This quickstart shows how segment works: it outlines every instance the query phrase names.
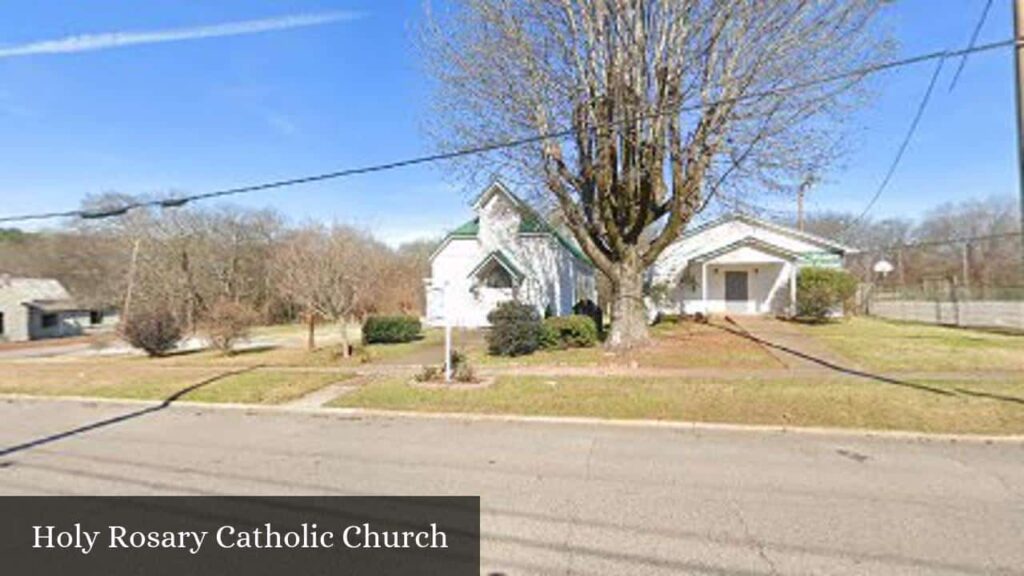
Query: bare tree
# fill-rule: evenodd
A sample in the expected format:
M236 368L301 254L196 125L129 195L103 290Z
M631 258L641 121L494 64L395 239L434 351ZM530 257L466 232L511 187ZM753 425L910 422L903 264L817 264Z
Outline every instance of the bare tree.
M386 269L381 271L382 276L389 280L382 283L375 307L380 311L419 315L425 311L425 294L423 280L430 276L430 256L439 244L439 240L429 240L425 239L402 244L390 254L383 255L380 259Z
M769 187L801 175L807 159L829 145L844 107L857 102L859 77L826 83L807 82L877 60L884 44L872 23L882 0L457 0L450 12L429 17L425 35L426 61L436 80L440 144L445 148L479 145L572 129L568 146L556 137L489 156L469 168L492 172L497 165L546 191L585 252L608 278L613 291L611 346L628 347L644 342L647 336L643 298L643 273L721 188Z
M329 229L313 225L293 232L285 237L275 256L274 265L276 284L284 296L290 299L306 310L308 318L320 316L339 323L342 342L342 353L346 356L351 352L347 327L373 307L374 287L387 280L380 275L380 248L387 249L363 232L337 225ZM314 346L311 330L309 345Z

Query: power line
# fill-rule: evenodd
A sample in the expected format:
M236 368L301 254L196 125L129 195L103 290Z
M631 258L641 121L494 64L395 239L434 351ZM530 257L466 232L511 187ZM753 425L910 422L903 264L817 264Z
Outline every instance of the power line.
M575 130L569 128L506 141L476 146L453 151L346 169L314 175L177 197L169 199L131 202L111 209L90 210L73 210L0 217L0 223L70 217L77 217L85 219L99 219L123 215L131 210L149 207L173 208L182 206L190 202L250 193L402 168L512 148L573 135ZM646 119L655 118L671 113L691 112L729 103L759 99L851 78L861 78L880 72L933 60L989 51L1018 45L1018 39L1009 39L957 50L943 50L885 62L764 91L755 92L734 97L683 107L677 110L660 112L649 115ZM604 127L612 127L624 121L607 123Z
M877 202L887 187L900 163L915 133L933 92L946 58L941 56L938 62L909 128L888 170L879 187L864 209L840 234L844 236L864 219ZM975 48L978 38L986 20L992 4L992 0L987 0L979 19L974 28L970 39L967 48L962 51L959 64L949 86L950 92L954 89L970 55L971 51Z
M884 177L876 191L861 213L839 234L844 237L849 231L857 226L869 213L886 189L902 160L917 129L929 102L945 62L945 58L940 58L932 75L926 90L920 102L910 125Z
M912 248L968 243L980 241L1019 237L1024 235L1024 232L1016 231L1018 232L1010 232L964 237L958 237L945 240L925 241L906 243L901 243L875 248L864 250L868 253L874 253L897 250Z
M974 47L986 20L994 0L987 0L987 1L976 24L967 47L970 48ZM949 86L949 91L952 92L955 88L962 72L965 67L969 54L964 54L961 58L958 66Z

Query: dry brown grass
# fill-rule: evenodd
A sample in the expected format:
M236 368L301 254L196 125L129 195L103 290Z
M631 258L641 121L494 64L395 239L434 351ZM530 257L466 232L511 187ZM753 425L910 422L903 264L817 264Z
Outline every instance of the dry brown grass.
M282 372L271 369L237 373L239 368L175 366L151 362L52 362L0 362L0 393L37 395L42 396L82 396L108 398L159 400L170 398L199 383L209 382L180 397L180 400L216 402L272 404L288 401L327 385L351 377L350 373L334 371L326 372Z
M801 327L805 334L818 339L834 352L870 369L893 371L981 372L989 370L1020 371L1024 376L1024 336L919 324L889 322L872 318L856 317L840 322L818 325L805 325Z
M434 389L426 390L410 386L406 380L394 379L372 384L332 401L333 406L436 412L569 416L629 419L647 419L766 425L832 427L955 433L1024 434L1024 380L993 383L973 383L965 388L988 396L938 393L874 381L846 377L773 379L733 379L593 377L537 377L501 376L492 387L479 390ZM964 383L926 382L921 383L946 392L965 387Z
M636 351L624 353L612 353L600 347L563 350L543 350L527 356L511 358L489 356L481 337L466 337L463 343L456 342L460 349L467 349L473 362L486 366L572 366L576 367L629 366L648 368L686 369L691 368L735 368L740 369L781 368L781 364L758 344L749 340L707 325L689 322L676 324L662 324L652 327L650 345Z

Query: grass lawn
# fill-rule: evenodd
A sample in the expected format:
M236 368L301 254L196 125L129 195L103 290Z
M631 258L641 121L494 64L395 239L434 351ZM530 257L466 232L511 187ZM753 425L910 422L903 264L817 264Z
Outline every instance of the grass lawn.
M870 369L904 371L982 371L989 370L1024 371L1024 336L1009 335L982 331L918 324L890 322L871 318L857 317L839 322L821 325L802 325L801 329L807 334L819 339L834 352Z
M1007 397L1002 400L964 395L946 396L893 385L840 377L810 380L720 380L658 378L578 377L554 378L502 376L489 388L473 390L417 389L404 380L392 379L369 385L332 401L333 406L437 412L603 417L627 419L654 419L747 424L838 427L958 433L1020 434L1024 432L1024 377L1016 382L968 384L972 391ZM949 390L965 385L961 383L927 382L929 386Z
M151 363L122 361L118 362L10 362L0 363L0 393L16 393L49 396L88 396L92 397L161 400L195 384L230 372L231 368L215 367L178 367ZM228 402L262 404L276 404L296 398L334 382L350 378L351 374L342 372L316 373L276 372L271 369L226 376L186 394L180 400L211 402Z
M362 345L358 339L352 340L355 350L353 356L347 359L342 357L338 338L318 345L317 349L311 352L300 346L273 346L245 349L227 357L218 351L208 350L173 354L163 358L152 359L140 357L133 358L135 362L186 367L193 366L239 367L262 366L317 367L350 367L369 362L386 362L399 360L404 356L416 356L420 351L439 346L443 341L443 330L424 330L423 338L410 343ZM437 361L443 360L443 352L440 352Z
M678 324L660 324L651 328L652 343L648 346L633 352L617 354L608 352L601 347L563 350L539 351L531 355L513 358L489 356L482 338L471 340L468 347L471 362L480 366L581 366L634 365L652 368L736 368L740 369L781 368L780 363L759 345L751 341L707 325L686 322Z

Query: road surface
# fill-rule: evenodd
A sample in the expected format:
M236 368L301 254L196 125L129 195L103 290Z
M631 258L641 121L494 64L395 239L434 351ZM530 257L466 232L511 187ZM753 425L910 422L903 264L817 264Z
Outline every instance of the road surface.
M0 464L0 494L194 494L481 495L483 574L704 574L724 576L770 574L1024 574L1024 444L909 440L788 433L705 431L653 428L382 417L217 409L181 405L147 411L125 404L0 400Z

